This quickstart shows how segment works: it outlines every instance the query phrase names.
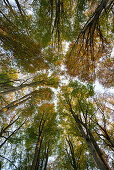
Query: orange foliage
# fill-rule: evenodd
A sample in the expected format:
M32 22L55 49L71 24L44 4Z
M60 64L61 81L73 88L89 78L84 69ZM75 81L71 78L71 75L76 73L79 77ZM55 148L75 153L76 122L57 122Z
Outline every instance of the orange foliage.
M68 52L66 56L65 63L67 69L67 73L72 76L74 77L76 76L83 81L93 82L95 79L95 69L97 65L98 60L102 55L103 54L99 51L97 51L97 47L96 46L95 52L95 56L96 57L92 58L90 50L88 53L84 48L83 46L82 50L81 48L81 44L77 44L75 47L73 43L72 43ZM81 50L80 52L80 48Z
M98 70L97 73L98 78L100 83L106 87L114 86L113 72L114 68L114 59L112 58L106 58L106 60L101 62Z

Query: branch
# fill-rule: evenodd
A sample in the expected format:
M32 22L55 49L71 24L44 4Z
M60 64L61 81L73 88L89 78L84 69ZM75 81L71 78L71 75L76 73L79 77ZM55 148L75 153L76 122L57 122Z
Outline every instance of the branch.
M9 122L11 123L4 128L3 127L0 133L0 138L2 135L2 134L6 132L6 128L7 129L19 119L19 115L17 118L17 120L16 118L13 122Z
M16 169L18 169L14 163L7 158L1 155L0 156L1 157L5 159L10 162L13 166L15 166Z
M15 130L14 130L12 134L7 137L5 141L0 145L0 149L7 141L8 140L12 137L11 136L13 135L23 126L27 119L20 125L22 126L20 126Z
M23 17L25 14L21 7L18 0L15 0L16 3L22 17ZM24 13L24 15L22 14Z

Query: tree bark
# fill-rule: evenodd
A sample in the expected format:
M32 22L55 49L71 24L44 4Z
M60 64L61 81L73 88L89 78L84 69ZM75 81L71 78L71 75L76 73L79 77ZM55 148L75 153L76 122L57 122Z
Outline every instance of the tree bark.
M40 119L39 132L38 139L36 145L35 152L32 164L31 169L32 170L37 170L39 168L40 154L41 148L43 137L42 136L43 130L46 120L42 119L44 118L44 114L43 113L41 120Z
M72 109L71 103L69 101L69 106L70 106L69 110L73 117L74 117L76 124L77 124L80 131L80 132L85 140L87 144L88 148L94 159L96 163L96 164L100 170L110 170L109 166L108 165L103 156L103 152L102 154L101 150L95 140L92 134L88 128L87 129L87 124L83 123L82 120L79 119L78 115L76 115ZM86 130L87 134L85 133L84 129Z
M19 99L12 102L6 106L4 107L0 110L0 114L1 114L10 110L10 109L14 109L15 108L19 105L23 104L25 102L29 99L31 98L32 94L31 92L30 94L28 94Z
M46 155L46 159L44 169L45 170L47 169L48 158L49 150L49 143L48 145Z
M22 89L26 87L32 87L40 85L44 85L53 86L53 82L51 83L52 82L49 83L45 81L47 80L43 80L39 81L33 82L27 84L26 82L26 84L22 84L16 87L14 86L7 87L3 86L5 87L0 87L0 95L5 95L11 92L15 92Z
M84 130L83 130L82 126L79 122L79 121L75 119L75 120L78 125L78 127L82 135L86 141L88 148L92 155L97 165L100 170L110 170L110 169L103 156L103 154L100 149L93 136L90 131L89 134L90 135L85 134Z
M37 170L39 167L40 153L42 143L42 139L40 135L38 138L38 139L35 150L34 158L32 163L31 170Z
M77 170L76 162L75 158L73 145L70 139L69 140L69 136L67 140L66 138L66 140L70 148L71 155L72 159L72 163L71 166L75 169L73 170Z

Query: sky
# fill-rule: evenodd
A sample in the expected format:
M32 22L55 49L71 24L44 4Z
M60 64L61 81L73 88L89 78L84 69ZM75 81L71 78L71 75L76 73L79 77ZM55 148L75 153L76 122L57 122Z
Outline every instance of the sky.
M99 80L96 80L94 86L95 88L95 92L106 93L114 93L114 88L105 88L97 81ZM12 3L11 4L16 6L15 1L16 0L8 0ZM65 53L68 49L69 43L66 43L66 46ZM114 56L114 47L111 55L113 58ZM50 158L52 162L52 159L56 159L53 157ZM31 13L30 9L29 11L28 9L29 15ZM63 82L67 82L68 81L64 79Z
M109 88L106 88L101 85L98 81L99 80L96 80L94 85L95 89L96 92L105 93L114 93L114 88L113 87ZM67 51L69 46L69 42L64 42L66 43L65 46L66 46L65 49L65 54ZM9 0L9 3L10 1L12 5L16 5L15 2L15 0ZM114 57L114 47L111 54L111 57ZM32 11L28 10L28 14L31 14L31 12ZM64 81L65 83L65 80ZM66 79L66 81L67 81L67 80Z

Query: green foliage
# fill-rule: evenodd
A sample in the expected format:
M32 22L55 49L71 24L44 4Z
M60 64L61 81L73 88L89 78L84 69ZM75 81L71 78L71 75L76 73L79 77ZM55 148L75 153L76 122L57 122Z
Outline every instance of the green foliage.
M77 81L73 82L72 80L69 85L69 86L73 88L72 95L75 97L79 95L81 95L82 98L88 98L94 96L94 89L92 84L87 84L87 86L86 86L82 84Z
M0 132L0 145L4 144L1 148L0 154L10 158L9 163L3 160L4 164L1 166L5 169L13 169L15 164L20 169L30 169L35 155L35 147L37 147L39 166L40 169L44 169L46 159L55 156L55 160L48 162L46 169L92 169L96 167L87 146L87 141L84 137L83 133L90 139L90 132L94 137L96 142L101 148L108 153L112 148L112 124L110 125L111 110L106 106L110 106L106 100L105 105L102 100L96 104L96 100L94 98L96 94L93 84L97 78L101 84L107 87L113 86L112 76L113 74L113 60L109 56L111 52L112 42L113 20L112 1L72 0L34 0L30 2L29 0L15 0L13 4L10 0L4 0L0 2L0 40L1 44L0 49L0 112L1 118L0 123L1 127ZM24 125L11 136L12 131L21 126L24 120L26 120ZM80 79L77 81L73 81L72 77ZM12 123L18 116L19 114L19 118L16 122ZM64 45L70 44L68 50Z
M1 88L3 86L11 86L12 84L9 77L5 71L1 73L0 76L0 84Z

